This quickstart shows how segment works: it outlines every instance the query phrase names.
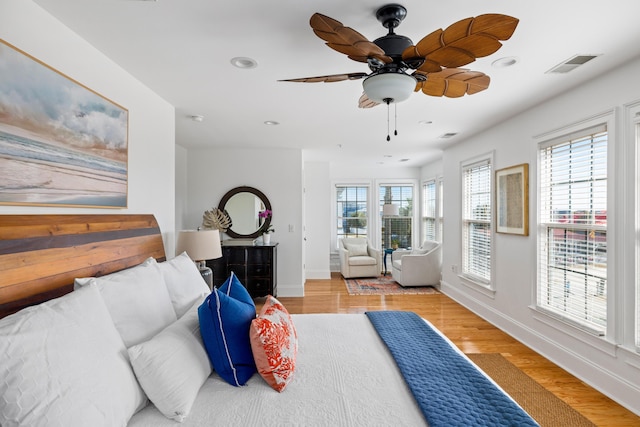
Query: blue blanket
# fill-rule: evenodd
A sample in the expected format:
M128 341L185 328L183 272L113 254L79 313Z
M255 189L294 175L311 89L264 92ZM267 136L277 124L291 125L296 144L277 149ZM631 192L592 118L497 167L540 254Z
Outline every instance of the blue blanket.
M366 312L372 323L392 354L426 419L431 427L446 426L539 426L536 422L450 345L439 333L435 331L415 313L396 311Z

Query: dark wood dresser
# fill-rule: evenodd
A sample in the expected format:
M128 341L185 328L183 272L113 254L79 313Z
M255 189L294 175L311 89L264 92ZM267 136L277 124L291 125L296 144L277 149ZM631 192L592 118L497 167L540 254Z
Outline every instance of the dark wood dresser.
M213 286L220 287L233 271L253 298L269 295L277 296L277 243L273 242L269 244L243 245L236 245L222 246L222 258L207 261L207 266L213 270Z

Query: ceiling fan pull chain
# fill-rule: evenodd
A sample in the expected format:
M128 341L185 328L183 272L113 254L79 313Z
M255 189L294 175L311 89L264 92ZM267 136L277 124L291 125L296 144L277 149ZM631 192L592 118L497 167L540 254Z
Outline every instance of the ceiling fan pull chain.
M389 98L385 98L384 101L387 105L387 141L390 141L390 105L391 99Z
M397 103L394 103L394 116L395 114L394 121L394 136L396 136L398 135L397 128Z

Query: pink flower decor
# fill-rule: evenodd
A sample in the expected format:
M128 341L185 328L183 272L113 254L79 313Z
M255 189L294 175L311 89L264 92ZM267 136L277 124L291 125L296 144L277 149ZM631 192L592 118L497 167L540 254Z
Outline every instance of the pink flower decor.
M259 212L259 218L264 218L271 217L272 213L272 211L268 209Z

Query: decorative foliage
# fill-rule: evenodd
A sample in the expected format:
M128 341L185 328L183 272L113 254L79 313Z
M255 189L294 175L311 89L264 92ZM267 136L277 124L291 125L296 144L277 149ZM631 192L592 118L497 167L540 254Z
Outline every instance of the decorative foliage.
M217 208L213 208L207 211L203 215L203 220L202 224L203 228L208 229L216 229L225 232L232 225L232 221L226 211L223 211Z

